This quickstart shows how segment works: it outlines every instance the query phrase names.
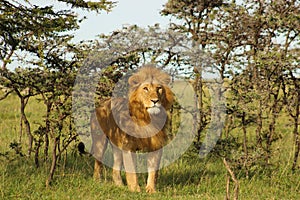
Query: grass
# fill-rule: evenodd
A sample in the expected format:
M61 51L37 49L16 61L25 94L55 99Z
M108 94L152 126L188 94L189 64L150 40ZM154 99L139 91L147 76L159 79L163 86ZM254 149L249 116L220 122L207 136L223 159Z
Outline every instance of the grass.
M1 135L0 144L0 152L6 151L8 149L10 142L14 141L21 142L26 139L25 134L20 136L20 102L17 101L18 98L14 95L10 95L5 99L0 102L0 131ZM36 98L31 98L26 108L26 114L30 123L32 132L37 129L39 123L42 123L42 118L44 114L45 108L44 104Z
M129 192L126 187L116 187L111 183L110 169L106 169L106 181L99 183L92 179L92 163L93 159L90 157L82 157L75 154L69 156L66 168L59 167L55 177L55 180L50 188L45 188L44 182L47 176L47 172L48 166L46 165L38 169L34 167L33 162L29 159L24 157L1 166L1 171L0 198L3 199L92 199L192 199L223 199L225 194L225 177L226 173L220 162L212 159L202 160L182 158L166 168L160 170L160 177L158 183L158 193L150 195L144 192L138 193ZM240 178L240 199L299 199L299 173L295 174L279 170L274 171L270 174L261 172L248 179ZM140 176L140 185L145 185L146 176L144 174Z
M195 151L190 150L174 163L160 170L160 174L157 186L158 192L150 195L144 192L138 193L129 192L126 186L122 187L117 187L112 184L111 169L105 167L105 180L99 183L93 180L92 176L93 170L93 157L79 155L75 147L69 150L65 160L60 160L55 174L54 181L49 188L45 188L45 182L49 172L50 162L43 163L39 168L35 168L33 158L23 157L16 155L9 147L10 142L19 140L19 106L15 96L11 95L5 100L0 102L0 153L8 152L8 159L0 155L0 199L70 199L74 200L85 199L126 199L130 200L135 199L182 199L186 200L193 199L224 199L226 192L226 177L227 173L220 158L209 156L204 159L200 159ZM277 150L273 157L272 166L267 168L256 168L252 169L249 178L245 178L242 171L236 171L240 186L240 191L239 195L240 199L300 199L300 174L299 170L292 173L291 168L292 148L293 137L290 132L286 130L288 121L283 119L284 124L279 127L279 131L283 133L283 138L274 145ZM38 128L36 124L41 122L43 107L42 102L32 99L29 103L26 110L33 129ZM139 179L140 183L144 188L146 180L146 174L140 174ZM22 138L23 143L27 143L25 134Z

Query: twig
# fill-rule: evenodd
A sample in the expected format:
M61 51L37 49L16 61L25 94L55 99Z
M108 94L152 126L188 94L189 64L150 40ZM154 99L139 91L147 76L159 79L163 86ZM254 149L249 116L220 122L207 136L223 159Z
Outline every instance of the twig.
M226 160L227 159L223 158L223 162L231 178L235 185L234 192L234 200L238 200L239 190L239 183L235 175L230 166ZM229 188L229 182L227 179L227 190L226 199L230 199Z

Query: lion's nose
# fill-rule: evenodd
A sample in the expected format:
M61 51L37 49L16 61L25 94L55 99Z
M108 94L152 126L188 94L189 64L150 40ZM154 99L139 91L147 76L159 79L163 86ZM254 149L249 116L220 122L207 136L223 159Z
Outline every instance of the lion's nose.
M160 100L157 99L152 99L151 101L155 104Z

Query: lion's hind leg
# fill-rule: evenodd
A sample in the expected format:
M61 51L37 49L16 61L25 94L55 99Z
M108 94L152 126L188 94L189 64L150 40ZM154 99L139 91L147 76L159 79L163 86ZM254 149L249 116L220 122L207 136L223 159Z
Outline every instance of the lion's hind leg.
M112 176L114 183L118 186L122 186L123 184L122 178L120 172L121 172L121 168L123 163L123 158L122 151L116 147L112 144L113 153L113 157L114 161L113 168Z
M94 172L93 176L95 180L101 180L101 177L103 166L102 162L103 156L107 147L107 139L106 135L102 134L92 134L93 139L93 143L91 153L95 158L94 171Z
M93 155L95 159L94 169L94 173L93 175L94 179L99 180L101 179L102 170L103 166L102 164L103 156L106 150L108 140L106 136L103 132L100 126L96 116L96 112L92 113L90 120L91 126L90 125L91 130L92 142L91 155Z

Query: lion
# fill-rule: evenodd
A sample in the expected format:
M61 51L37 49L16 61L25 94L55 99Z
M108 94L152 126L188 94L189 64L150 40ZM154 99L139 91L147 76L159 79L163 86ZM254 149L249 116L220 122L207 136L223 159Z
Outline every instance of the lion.
M156 191L155 186L162 153L162 148L167 142L166 124L167 116L167 111L171 108L173 101L173 94L168 85L170 81L170 76L166 73L151 65L148 65L141 68L128 79L129 89L127 98L119 97L111 98L100 103L100 106L96 108L94 113L91 118L91 126L93 142L92 153L95 157L94 178L100 179L102 166L101 162L108 142L112 145L114 165L112 175L115 185L123 185L120 172L123 165L126 172L126 180L129 190L138 192L141 190L138 181L136 171L136 152L147 152L147 164L148 176L146 186L146 192L151 193ZM94 134L100 128L104 134Z

